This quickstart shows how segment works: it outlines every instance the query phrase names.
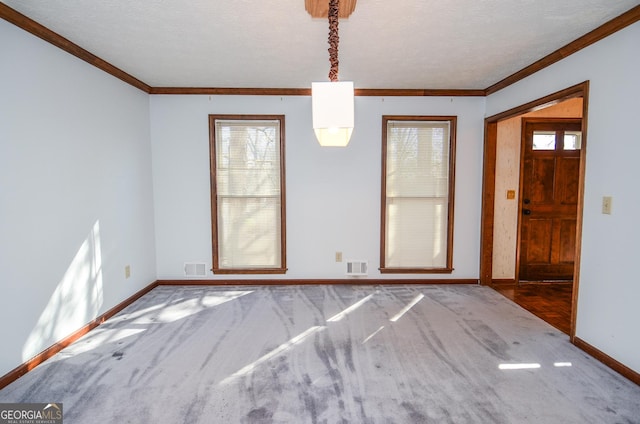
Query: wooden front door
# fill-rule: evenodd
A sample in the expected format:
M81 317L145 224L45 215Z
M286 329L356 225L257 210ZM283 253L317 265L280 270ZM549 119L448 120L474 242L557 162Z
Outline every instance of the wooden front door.
M580 119L524 119L522 184L521 191L521 213L519 269L519 280L532 281L557 280L571 280L573 276L576 241L576 233L579 175L582 141Z

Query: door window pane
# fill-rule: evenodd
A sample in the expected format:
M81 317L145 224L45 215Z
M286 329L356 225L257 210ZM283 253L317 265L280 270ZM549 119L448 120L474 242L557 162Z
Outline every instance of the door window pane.
M555 150L556 142L556 135L554 131L533 131L533 150Z
M564 135L564 144L563 146L564 150L581 150L581 131L566 131Z

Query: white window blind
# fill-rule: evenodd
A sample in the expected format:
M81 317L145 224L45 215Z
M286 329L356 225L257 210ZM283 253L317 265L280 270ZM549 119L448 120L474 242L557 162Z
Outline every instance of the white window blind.
M449 202L450 182L451 121L387 120L385 171L385 215L383 268L435 269L448 267Z
M280 135L280 120L243 120L215 119L215 169L217 216L217 269L276 269L282 267L282 230L281 226L282 202Z

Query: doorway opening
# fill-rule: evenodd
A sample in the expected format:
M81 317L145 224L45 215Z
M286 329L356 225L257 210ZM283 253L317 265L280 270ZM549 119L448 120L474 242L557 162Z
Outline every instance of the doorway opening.
M581 118L522 118L522 151L520 165L520 184L518 232L518 254L516 264L516 282L573 281L576 236L578 185L582 143L581 119L582 107L573 107L573 103L581 103L581 98L558 104L547 109L552 114L566 112L578 114Z
M489 285L564 332L574 338L579 271L587 110L588 98L588 81L485 119L485 138L480 278L481 285Z

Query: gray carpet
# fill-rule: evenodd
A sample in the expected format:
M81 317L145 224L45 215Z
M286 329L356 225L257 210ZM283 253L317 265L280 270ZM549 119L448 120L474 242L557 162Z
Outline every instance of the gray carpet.
M0 402L63 402L65 423L375 423L640 423L640 387L615 373L569 343L568 337L487 287L475 286L387 286L165 287L159 287L39 367L0 391Z

